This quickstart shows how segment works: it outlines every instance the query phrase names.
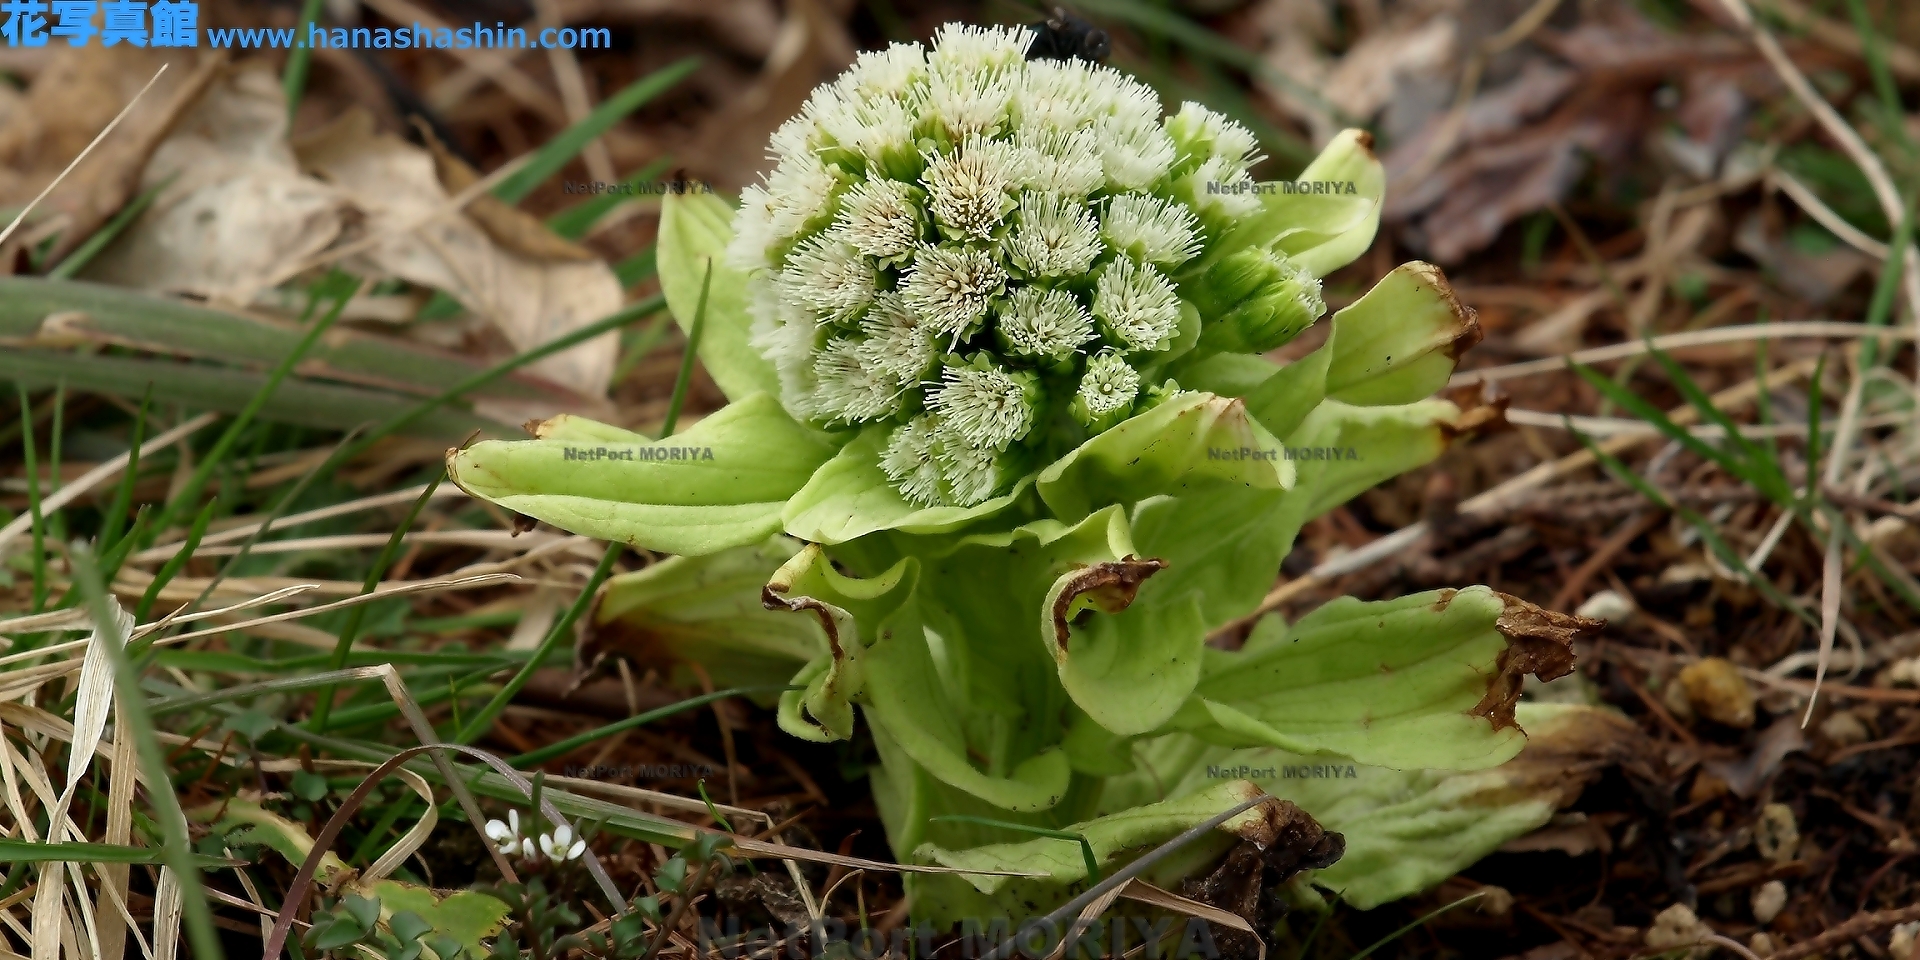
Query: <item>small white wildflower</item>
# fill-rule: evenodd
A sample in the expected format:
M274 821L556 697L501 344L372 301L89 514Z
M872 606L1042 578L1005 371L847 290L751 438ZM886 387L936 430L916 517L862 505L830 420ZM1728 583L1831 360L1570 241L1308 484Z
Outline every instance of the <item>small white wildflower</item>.
M836 83L842 95L863 97L904 96L926 75L926 52L919 43L896 43L885 49L861 53L853 65Z
M1122 189L1143 190L1157 183L1168 174L1175 158L1175 148L1172 140L1157 122L1116 116L1107 118L1100 124L1098 137L1104 169L1109 180Z
M1035 388L1031 374L1015 374L990 363L984 367L948 367L939 386L928 397L928 407L941 416L942 427L972 446L998 451L1028 434L1035 419Z
M1096 336L1092 317L1073 295L1063 290L1026 286L1016 289L999 311L997 328L1009 351L1018 356L1064 360Z
M1007 26L980 26L957 23L948 23L939 28L934 37L934 50L928 58L929 67L936 73L962 74L987 72L998 73L1024 64L1026 51L1031 45L1034 36L1027 28Z
M944 482L944 491L948 499L958 506L972 506L990 499L1000 485L999 453L995 449L971 445L943 425L938 433L937 454Z
M974 248L926 246L917 251L913 268L905 277L901 289L906 303L941 336L949 338L955 344L968 332L968 328L985 315L990 300L1001 293L1007 280L1007 274L986 251Z
M1129 352L1166 350L1180 322L1179 298L1171 283L1151 266L1138 265L1128 257L1120 257L1108 265L1097 280L1092 312L1099 319L1111 342Z
M1070 197L1028 193L1020 198L1016 225L1006 240L1007 251L1012 261L1032 276L1046 278L1074 276L1085 272L1102 251L1099 225L1082 201Z
M861 347L861 361L905 385L917 382L934 362L937 351L933 333L899 294L889 291L878 295L873 306L861 323L861 330L866 338Z
M1017 178L1021 186L1033 191L1078 197L1085 197L1105 184L1105 171L1093 129L1078 129L1067 131L1023 127L1016 134L1014 143L1019 153L1019 168Z
M923 506L931 506L940 503L941 468L936 458L935 419L922 415L893 430L881 459L881 468L907 500Z
M1075 396L1074 413L1089 424L1097 423L1130 406L1139 392L1141 381L1140 374L1114 351L1106 350L1090 359Z
M922 227L920 210L915 200L916 188L893 180L879 179L866 182L852 188L843 199L835 227L846 240L862 253L883 260L907 254L918 244Z
M1181 264L1199 253L1197 225L1192 213L1182 205L1167 202L1143 194L1121 194L1111 198L1101 222L1102 233L1115 249L1143 261L1168 266Z
M853 338L830 340L815 360L816 392L816 415L831 421L862 422L885 418L899 412L905 384L865 362L861 342Z
M930 77L923 106L952 142L959 143L973 136L995 136L1006 123L1012 101L1012 87L1005 77L987 73L934 74Z
M808 240L790 254L782 270L780 281L788 297L824 316L836 320L847 319L857 314L871 302L876 290L875 266L855 246L831 232Z
M522 841L517 810L509 810L507 823L497 819L489 820L484 827L487 837L495 843L497 849L504 855L514 855L519 849Z
M575 839L571 827L563 822L549 834L542 834L539 839L539 847L549 860L561 862L579 858L587 847L584 839Z
M938 156L929 163L924 174L932 214L940 224L965 237L986 240L1015 204L1008 191L1014 184L1008 162L1008 152L1001 144L974 136L957 152Z

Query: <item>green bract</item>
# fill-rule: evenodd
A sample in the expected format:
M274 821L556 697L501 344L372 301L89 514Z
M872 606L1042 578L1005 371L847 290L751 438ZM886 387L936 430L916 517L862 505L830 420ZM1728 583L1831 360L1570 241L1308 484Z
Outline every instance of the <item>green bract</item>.
M1494 771L1526 743L1513 711L1523 673L1550 678L1570 670L1573 635L1597 627L1476 586L1375 603L1339 600L1290 626L1268 617L1238 651L1209 647L1207 637L1256 610L1302 525L1374 484L1432 460L1461 426L1455 406L1433 398L1479 330L1434 266L1406 263L1333 317L1322 346L1284 366L1257 355L1295 336L1324 312L1317 278L1359 256L1377 229L1384 175L1363 132L1342 133L1294 182L1253 183L1253 139L1244 129L1192 103L1167 118L1151 90L1104 66L1025 59L1025 31L947 26L931 52L909 43L865 55L773 138L776 168L735 210L713 195L668 195L663 206L658 263L668 304L685 327L708 290L700 358L732 403L679 435L661 441L567 416L540 424L535 441L479 443L449 455L449 475L468 492L574 532L680 555L611 582L598 611L599 645L620 645L622 626L728 682L786 681L778 723L798 738L845 741L863 723L879 751L873 790L898 856L989 869L1043 869L1006 898L1005 878L916 880L916 906L935 919L986 905L1025 911L1057 902L1086 879L1078 845L934 818L962 813L1079 831L1112 863L1214 815L1257 788L1238 775L1202 778L1193 764L1235 751L1338 759L1379 779L1375 798L1454 781L1419 770ZM1483 824L1386 872L1353 880L1380 900L1413 892L1544 817L1541 805L1502 808L1494 772L1473 789L1426 801ZM1163 789L1140 789L1144 761ZM1352 841L1377 854L1394 840Z

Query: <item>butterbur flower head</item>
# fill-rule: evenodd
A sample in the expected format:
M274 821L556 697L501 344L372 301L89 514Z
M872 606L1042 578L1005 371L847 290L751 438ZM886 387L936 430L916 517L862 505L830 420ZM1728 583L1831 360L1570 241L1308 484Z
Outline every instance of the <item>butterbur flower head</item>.
M1025 286L1015 291L998 313L997 327L1001 344L1007 352L1017 357L1052 360L1057 363L1068 361L1096 336L1092 316L1072 294L1064 290Z
M968 506L1012 489L1014 472L1058 451L1084 428L1097 433L1148 408L1142 371L1177 371L1177 356L1202 344L1218 349L1254 349L1319 314L1316 284L1302 272L1282 279L1264 250L1232 296L1210 291L1237 216L1261 202L1255 190L1223 194L1205 181L1242 182L1259 158L1247 128L1193 103L1171 116L1153 89L1112 68L1085 60L1027 59L1031 29L954 25L939 30L930 49L906 43L863 54L840 78L817 89L769 143L775 169L742 196L728 259L747 272L752 346L773 363L787 412L820 428L874 430L883 472L902 499L924 506Z
M1100 224L1083 202L1069 196L1029 192L1020 199L1016 225L1005 243L1009 259L1032 278L1063 278L1084 274L1102 251Z
M894 429L890 435L881 460L882 470L907 500L923 506L932 506L941 502L941 471L937 456L937 420L928 416L921 416Z
M1130 412L1141 385L1141 375L1113 350L1105 350L1089 360L1069 409L1074 419L1093 432L1098 432L1119 422Z
M969 365L948 367L939 385L933 388L928 399L928 407L941 416L943 429L972 447L997 451L1026 436L1034 424L1039 398L1038 378L1032 373L1011 371L995 364L984 356L976 356Z
M933 330L955 342L971 333L977 322L983 319L990 301L1001 293L1007 280L1006 272L989 252L981 248L960 246L924 246L917 252L913 266L903 279L903 292L906 303L930 324Z
M1006 144L977 137L970 138L958 152L938 154L928 163L925 173L930 210L942 230L961 239L988 240L1016 202L1010 195L1016 171L1017 158Z
M1182 205L1139 194L1123 194L1111 198L1101 224L1102 234L1115 249L1139 260L1164 266L1179 265L1199 253L1197 222L1192 214Z
M1151 265L1141 265L1124 256L1111 261L1100 275L1095 290L1093 313L1099 320L1109 343L1129 353L1165 350L1178 327L1181 316L1179 297L1172 284Z
M882 179L856 185L844 196L834 231L862 254L880 260L901 257L913 251L920 242L924 226L920 205L915 196L916 188L898 181Z

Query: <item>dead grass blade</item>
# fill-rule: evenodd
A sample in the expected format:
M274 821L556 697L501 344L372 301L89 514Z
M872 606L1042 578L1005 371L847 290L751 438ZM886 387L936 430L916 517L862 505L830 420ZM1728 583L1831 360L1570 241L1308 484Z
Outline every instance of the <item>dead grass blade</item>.
M76 157L73 161L21 210L4 230L0 230L0 247L4 244L36 206L57 188L76 167L114 130L166 71L168 65L163 65L150 80Z

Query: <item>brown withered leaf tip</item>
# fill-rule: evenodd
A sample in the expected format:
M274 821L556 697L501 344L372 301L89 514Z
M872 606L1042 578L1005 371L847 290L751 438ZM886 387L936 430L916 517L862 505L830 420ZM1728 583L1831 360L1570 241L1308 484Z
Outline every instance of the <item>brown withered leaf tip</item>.
M1071 637L1067 612L1078 598L1085 596L1102 612L1117 613L1131 605L1142 583L1149 577L1168 566L1165 561L1155 558L1142 559L1130 556L1117 561L1106 561L1085 568L1075 575L1056 600L1051 611L1056 640L1061 650L1067 649Z
M1263 895L1305 871L1330 866L1344 854L1344 835L1325 830L1312 816L1289 801L1268 798L1233 828L1241 838L1208 874L1184 882L1181 892L1184 896L1238 915L1257 930L1271 929L1285 912L1276 899ZM1216 927L1222 957L1253 959L1262 953L1257 939L1243 932Z
M1591 636L1605 626L1606 621L1550 611L1511 595L1497 593L1506 607L1494 626L1509 642L1497 659L1495 672L1488 680L1487 693L1468 715L1488 719L1495 730L1519 728L1513 712L1526 675L1532 674L1545 682L1571 674L1577 662L1571 645L1575 639Z
M769 610L799 613L803 612L812 613L819 622L827 638L833 656L837 661L845 655L831 612L823 602L810 597L802 597L790 600L780 595L772 583L762 588L762 606Z

